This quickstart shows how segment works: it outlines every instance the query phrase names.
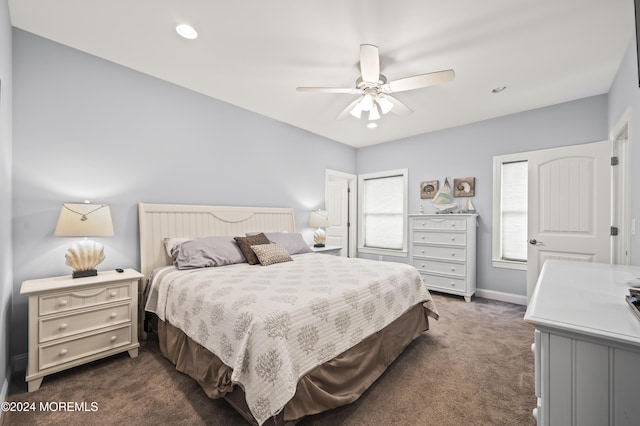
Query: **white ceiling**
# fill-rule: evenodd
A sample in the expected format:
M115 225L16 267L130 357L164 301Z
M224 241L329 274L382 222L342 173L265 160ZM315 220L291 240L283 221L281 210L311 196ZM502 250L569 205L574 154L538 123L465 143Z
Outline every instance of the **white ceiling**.
M9 7L13 26L125 66L354 147L361 147L607 92L635 28L633 0L322 0L232 0L9 0ZM297 86L354 87L359 73L359 45L364 43L378 45L381 57L381 71L390 81L417 74L453 68L457 77L447 84L395 94L396 98L415 111L407 117L384 115L376 129L366 128L367 119L335 118L356 96L343 94L306 93L296 91ZM179 22L193 25L200 35L196 40L182 39L174 29ZM507 90L497 95L490 92L496 86L508 86Z

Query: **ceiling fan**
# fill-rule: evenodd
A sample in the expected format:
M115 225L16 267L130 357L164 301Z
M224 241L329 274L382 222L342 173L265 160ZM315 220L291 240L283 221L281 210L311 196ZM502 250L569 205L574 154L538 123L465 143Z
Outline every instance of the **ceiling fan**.
M390 111L402 116L410 114L412 110L390 95L393 93L417 89L440 84L453 80L455 74L452 69L417 75L388 82L386 77L380 73L380 60L378 47L370 44L361 44L360 49L360 66L361 76L357 79L355 88L323 87L297 87L297 91L309 92L355 94L360 96L346 107L336 118L341 119L351 115L357 118L361 118L363 112L368 112L368 120L376 120Z

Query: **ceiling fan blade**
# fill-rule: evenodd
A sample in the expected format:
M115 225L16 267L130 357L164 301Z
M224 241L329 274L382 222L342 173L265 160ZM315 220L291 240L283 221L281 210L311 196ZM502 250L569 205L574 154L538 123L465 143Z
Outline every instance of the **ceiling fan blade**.
M383 85L381 89L386 93L392 93L416 89L441 84L453 80L455 74L453 69L423 74L396 80Z
M308 92L331 93L357 94L362 93L362 90L354 88L344 88L322 87L297 87L296 89L297 91Z
M362 80L367 83L377 84L380 77L380 61L378 47L370 44L362 44L360 47L360 64Z
M338 120L343 119L349 116L351 111L356 105L357 103L361 101L361 97L359 97L356 99L347 106L336 118Z
M397 115L404 116L411 114L413 110L395 98L391 96L388 95L384 98L388 100L393 104L393 108L390 111Z

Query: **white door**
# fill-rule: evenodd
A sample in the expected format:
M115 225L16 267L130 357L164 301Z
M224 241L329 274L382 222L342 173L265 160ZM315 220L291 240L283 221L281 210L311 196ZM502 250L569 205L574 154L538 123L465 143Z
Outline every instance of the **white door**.
M631 232L632 226L631 215L629 207L629 201L631 189L630 180L630 167L629 158L631 141L629 131L630 107L624 113L616 125L611 133L612 149L612 155L618 159L617 164L612 170L612 226L617 227L617 236L612 237L612 252L611 263L629 265L631 257Z
M547 259L560 259L590 262L610 263L611 183L610 143L606 141L596 143L584 144L531 152L529 157L528 198L528 235L529 239L527 261L527 298L531 297L541 268Z
M325 189L325 210L327 210L329 216L330 226L326 228L326 245L337 246L342 247L341 255L347 257L355 257L356 238L355 233L356 228L355 223L356 218L355 211L355 188L356 176L331 170L327 170L326 174Z

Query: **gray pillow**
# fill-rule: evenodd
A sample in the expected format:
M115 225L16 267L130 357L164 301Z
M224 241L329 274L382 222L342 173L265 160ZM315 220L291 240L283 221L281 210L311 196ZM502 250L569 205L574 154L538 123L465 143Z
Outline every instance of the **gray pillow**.
M214 267L246 262L246 260L240 249L231 236L209 236L190 240L182 243L172 251L173 262L177 269L191 269L209 267Z
M276 232L268 232L264 233L269 240L284 247L290 255L313 252L300 233ZM250 233L245 235L251 235Z

